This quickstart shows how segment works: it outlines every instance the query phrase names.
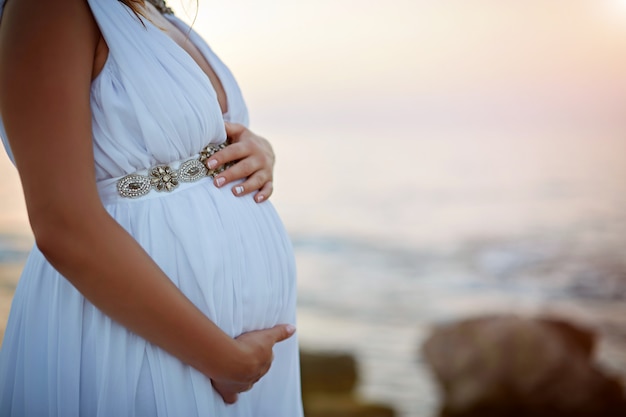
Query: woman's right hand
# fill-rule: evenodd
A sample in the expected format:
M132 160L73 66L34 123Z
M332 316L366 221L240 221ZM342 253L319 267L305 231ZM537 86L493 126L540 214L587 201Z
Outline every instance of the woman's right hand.
M280 324L269 329L247 332L235 338L242 362L236 365L242 368L229 377L217 378L212 378L212 383L214 388L221 396L226 404L234 404L237 400L238 394L250 390L256 382L262 378L269 370L273 359L273 346L278 343L287 339L295 333L295 327L291 325Z

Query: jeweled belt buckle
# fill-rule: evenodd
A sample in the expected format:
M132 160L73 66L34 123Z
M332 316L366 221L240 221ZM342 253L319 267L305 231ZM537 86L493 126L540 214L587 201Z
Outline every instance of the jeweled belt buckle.
M133 198L138 198L147 194L153 189L159 192L170 192L177 188L180 182L195 182L207 176L213 178L234 164L235 163L228 163L212 169L208 169L204 163L208 158L220 150L225 148L229 144L225 142L218 145L210 144L203 148L198 158L185 161L176 170L168 165L159 165L149 169L149 175L135 174L130 174L120 179L117 183L117 188L118 192L122 197Z

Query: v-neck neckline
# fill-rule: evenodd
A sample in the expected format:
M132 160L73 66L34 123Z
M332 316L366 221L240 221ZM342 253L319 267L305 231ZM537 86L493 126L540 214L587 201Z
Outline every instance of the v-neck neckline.
M167 41L172 43L173 47L190 60L195 69L203 75L210 87L214 92L217 104L223 119L227 120L230 113L231 106L231 102L224 79L217 67L211 60L212 57L204 53L201 47L192 39L197 36L193 29L189 27L189 33L188 37L189 41L195 48L211 69L222 87L226 101L225 105L226 111L222 112L221 104L219 103L217 91L212 82L209 76L192 56L168 34L149 19L146 18L147 24L151 25L155 31L159 32L159 35L165 37ZM163 18L173 25L183 35L185 34L180 26L182 21L172 13L168 15L162 14Z

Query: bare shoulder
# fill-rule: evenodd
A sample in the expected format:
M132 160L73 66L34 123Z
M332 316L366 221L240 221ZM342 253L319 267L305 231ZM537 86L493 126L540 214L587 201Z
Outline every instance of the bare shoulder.
M81 62L93 68L94 56L100 37L100 32L86 0L56 0L52 1L30 0L8 0L5 6L0 27L0 78L5 70L13 68L18 71L22 65L47 67L47 71L64 70L64 62L69 66Z
M2 21L2 27L19 25L30 31L37 33L46 31L52 28L74 30L81 30L83 35L98 39L99 31L88 4L87 0L56 0L52 1L30 0L6 0ZM55 33L47 33L48 37L54 39Z

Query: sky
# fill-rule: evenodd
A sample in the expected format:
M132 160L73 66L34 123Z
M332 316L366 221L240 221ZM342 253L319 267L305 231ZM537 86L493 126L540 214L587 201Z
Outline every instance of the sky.
M199 1L198 14L193 0L169 0L180 16L189 21L196 17L194 26L234 71L249 101L261 108L261 114L286 114L292 120L323 118L331 123L366 115L369 120L383 119L396 123L449 124L452 119L464 127L467 123L497 124L572 124L620 127L626 107L626 0L390 0L386 1L320 0L314 2L279 0Z
M540 131L558 130L589 131L592 138L606 130L626 139L626 0L318 0L314 1L272 0L197 0L181 0L167 0L180 17L192 24L236 75L250 109L252 129L271 138L314 136L327 139L337 153L337 136L395 138L437 137L432 131L456 129L468 138L479 136L484 131L495 131L504 136L515 130ZM26 229L27 223L22 200L17 175L4 155L0 155L0 230Z

